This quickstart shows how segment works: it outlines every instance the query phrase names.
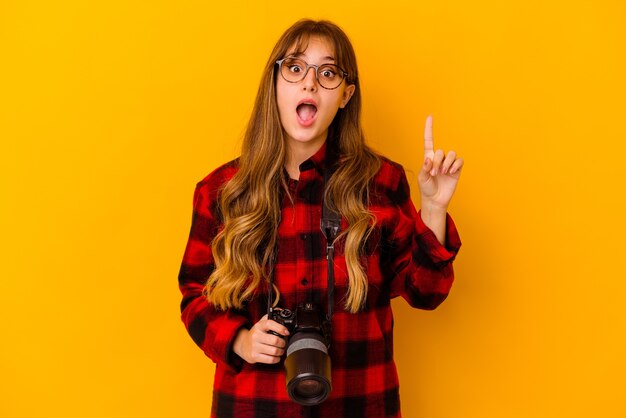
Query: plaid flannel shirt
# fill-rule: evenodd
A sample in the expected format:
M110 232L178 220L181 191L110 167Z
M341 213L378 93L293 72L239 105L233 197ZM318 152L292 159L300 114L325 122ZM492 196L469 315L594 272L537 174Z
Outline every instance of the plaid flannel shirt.
M369 283L365 307L354 315L343 308L349 280L341 242L336 245L334 264L335 296L331 346L329 350L332 366L332 392L325 402L308 410L290 400L287 394L283 361L275 365L249 364L232 352L232 344L239 329L255 324L267 311L267 289L259 289L243 310L218 311L202 295L204 284L215 267L210 244L221 227L218 209L218 198L221 188L237 171L237 160L221 166L197 184L194 195L192 225L179 276L179 285L183 296L181 305L182 319L193 340L216 365L211 417L251 417L400 417L399 382L393 356L393 321L390 300L401 295L413 308L434 309L446 298L453 281L452 262L462 244L451 217L447 214L445 246L441 245L432 231L424 225L410 198L409 187L403 167L383 157L381 168L371 183L369 208L376 217L375 229L367 241L363 260ZM320 230L324 173L325 146L301 165L299 180L288 180L293 203L286 195L283 199L278 256L275 268L275 283L280 291L279 306L292 309L304 301L314 301L325 313L327 306L327 262L325 256L325 239Z

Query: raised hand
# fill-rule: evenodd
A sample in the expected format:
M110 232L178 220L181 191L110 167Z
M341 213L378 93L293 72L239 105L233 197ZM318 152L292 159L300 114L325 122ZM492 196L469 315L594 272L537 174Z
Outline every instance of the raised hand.
M458 158L455 151L449 151L446 156L443 150L439 149L435 150L434 146L432 130L432 116L428 116L426 120L424 135L424 163L418 175L418 182L420 190L422 211L437 212L445 213L455 191L461 172L464 162L462 158Z

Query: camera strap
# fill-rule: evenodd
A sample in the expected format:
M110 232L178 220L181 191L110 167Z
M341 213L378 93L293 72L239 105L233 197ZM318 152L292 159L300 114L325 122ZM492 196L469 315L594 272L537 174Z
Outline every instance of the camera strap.
M322 213L322 217L320 223L320 228L322 233L326 239L327 277L328 282L327 289L328 300L327 311L327 320L330 321L333 313L334 299L334 243L341 229L341 215L337 212L329 207L326 197L326 188L330 178L337 168L338 164L338 156L335 150L328 144L326 159L327 166L324 175L324 189Z
M329 207L326 197L326 188L331 177L338 167L339 153L335 146L333 146L332 141L327 141L326 146L324 181L324 187L322 201L322 217L320 221L320 228L322 233L326 239L327 277L328 281L327 289L328 299L327 320L330 321L333 313L334 297L334 242L338 235L341 229L341 215L337 212ZM273 297L274 267L277 257L278 251L275 251L269 265L269 280L268 299L267 314L270 315L273 309Z

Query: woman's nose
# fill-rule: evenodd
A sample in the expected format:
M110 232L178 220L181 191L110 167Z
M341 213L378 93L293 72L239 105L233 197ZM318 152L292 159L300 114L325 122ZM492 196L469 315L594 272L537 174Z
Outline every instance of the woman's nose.
M303 86L305 90L309 90L314 91L317 87L316 73L316 69L312 67L309 67L305 76L303 80Z

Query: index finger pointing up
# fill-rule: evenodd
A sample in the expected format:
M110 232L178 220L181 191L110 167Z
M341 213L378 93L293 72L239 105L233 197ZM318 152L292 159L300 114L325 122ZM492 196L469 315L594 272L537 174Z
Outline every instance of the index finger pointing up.
M429 115L426 120L424 134L424 154L425 158L433 156L434 150L434 146L432 130L432 115Z

